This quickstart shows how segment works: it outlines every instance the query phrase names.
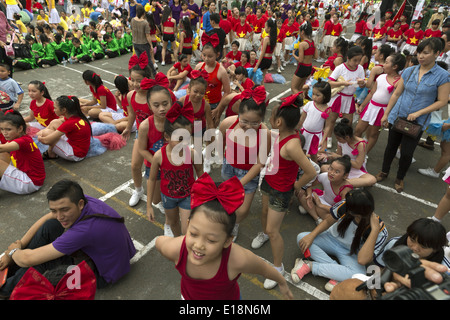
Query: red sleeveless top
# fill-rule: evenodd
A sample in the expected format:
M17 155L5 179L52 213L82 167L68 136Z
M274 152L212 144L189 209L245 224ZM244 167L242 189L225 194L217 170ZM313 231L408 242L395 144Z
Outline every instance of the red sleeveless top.
M257 163L260 141L260 132L261 124L258 128L257 135L257 142L255 146L249 147L241 145L237 143L230 139L229 135L239 121L239 117L230 127L226 132L226 142L225 157L228 163L233 167L244 170L250 170L255 163Z
M163 133L157 130L155 125L154 124L154 115L152 115L148 117L149 123L149 127L147 136L148 138L147 146L147 150L153 155L166 144L165 141ZM146 160L145 159L145 164L147 167L151 167L151 163Z
M267 167L265 178L266 181L272 188L281 192L286 192L290 191L293 187L297 177L299 166L295 161L289 160L284 159L280 154L280 150L286 143L292 139L299 139L298 134L293 134L280 141L279 142L278 138L273 147L273 153L269 163Z
M147 103L141 104L142 103L137 103L135 99L136 91L134 91L130 99L130 103L135 113L137 130L139 127L140 123L146 119L151 115L153 114Z
M163 23L164 28L165 27L172 28L175 26L175 23L170 20L167 20L167 21ZM164 32L164 34L174 34L173 30L172 32L168 33L170 32Z
M212 73L208 73L208 77L207 82L208 84L205 96L206 100L211 104L219 103L222 97L222 83L217 77L218 72L220 65L220 64L216 62L216 66ZM205 70L205 63L203 63L202 67L201 65L201 70Z
M161 193L172 198L185 198L190 196L192 184L194 183L194 176L193 165L191 159L190 149L186 146L185 151L185 159L181 165L175 165L171 163L167 155L167 144L161 148L162 159L160 168L161 174L161 184L160 182Z
M240 300L240 290L237 281L240 275L236 276L233 280L229 280L227 267L232 245L227 248L223 249L221 263L217 273L212 279L192 279L186 272L186 268L188 252L186 246L185 239L184 237L180 252L180 256L176 268L179 272L181 276L181 292L183 299L188 300Z
M315 48L314 41L311 41L311 42L305 39L304 41L308 43L309 44L309 48L306 50L304 50L304 56L309 56L314 55L315 51Z

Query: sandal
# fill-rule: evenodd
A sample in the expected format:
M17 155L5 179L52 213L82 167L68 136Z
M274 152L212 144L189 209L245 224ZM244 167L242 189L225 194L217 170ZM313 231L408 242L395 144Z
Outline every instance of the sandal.
M49 152L48 154L48 150L47 150L42 154L43 160L47 160L56 159L60 157L57 155L54 157L50 157Z

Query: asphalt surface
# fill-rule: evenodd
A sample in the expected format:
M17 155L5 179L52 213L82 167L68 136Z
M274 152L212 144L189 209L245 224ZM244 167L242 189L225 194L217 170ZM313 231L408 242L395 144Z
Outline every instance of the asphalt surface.
M131 154L133 139L122 150L112 151L74 163L60 159L45 161L47 178L41 190L31 195L21 196L0 190L0 246L4 251L10 243L20 238L35 221L48 211L45 195L51 186L60 179L67 178L78 180L87 195L100 198L113 207L126 219L126 225L138 251L132 262L131 272L114 285L97 291L96 300L180 300L180 277L173 264L161 256L154 247L154 239L163 233L164 216L155 209L157 222L149 222L145 216L146 204L145 199L132 208L127 205L133 186L131 178ZM423 176L417 172L417 168L433 167L440 155L440 149L437 144L433 152L417 147L414 157L417 161L413 163L405 179L404 193L398 194L393 188L397 160L393 161L392 173L385 181L370 188L376 202L375 211L385 221L390 237L402 235L410 223L418 218L432 215L447 186L441 179L435 179ZM117 58L93 62L88 64L69 64L65 67L61 65L50 68L16 72L13 77L22 84L25 94L21 110L26 115L30 100L27 94L27 86L30 81L37 79L45 82L53 99L63 94L81 97L90 97L90 91L81 78L82 71L91 69L101 76L106 86L114 90L113 77L118 74L128 75L127 67L131 53ZM312 230L316 224L308 215L299 214L297 201L293 201L281 227L281 232L285 242L284 266L287 273L286 277L296 300L325 300L329 297L323 286L329 280L308 274L299 285L294 285L288 275L300 253L296 243L296 237L298 233ZM257 191L249 217L241 223L237 243L270 262L272 257L269 241L261 249L253 250L250 245L253 239L261 229L260 217L261 207L261 193ZM277 288L266 291L263 287L264 278L249 274L243 274L239 281L243 299L258 300L276 300L283 299ZM280 98L290 94L290 82L296 66L288 65L282 74L288 81L284 84L265 84L270 100L267 115ZM388 131L383 131L368 160L368 171L374 175L380 170ZM215 180L220 181L220 166L213 166L211 174ZM450 216L446 216L442 224L450 230ZM167 65L158 69L166 73L171 65Z

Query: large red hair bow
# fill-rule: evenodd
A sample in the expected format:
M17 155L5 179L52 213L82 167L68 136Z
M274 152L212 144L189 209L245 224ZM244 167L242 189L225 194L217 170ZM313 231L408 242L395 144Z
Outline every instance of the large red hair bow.
M139 65L140 68L143 69L148 65L148 57L146 52L145 51L139 55L139 57L135 54L132 55L129 61L128 68L129 69L133 68L135 65Z
M153 87L153 86L158 85L162 86L166 88L169 88L169 81L167 77L164 73L160 72L159 72L155 75L155 79L147 78L145 78L141 81L140 88L144 90L148 90Z
M210 43L214 48L218 45L220 41L218 35L215 33L210 36L205 32L204 32L201 38L202 44L203 46L207 44L208 43Z
M299 107L296 103L296 101L299 95L303 93L304 92L298 92L298 93L291 95L287 97L281 99L282 103L280 107L280 109L287 106L293 106L298 108Z
M264 87L265 86L258 86L253 89L245 89L240 95L240 100L252 98L258 105L265 102L266 98L266 91Z
M203 70L192 70L190 74L191 79L196 79L200 77L205 78L203 79L208 80L209 76L208 72L206 70L202 69Z
M10 297L10 300L93 300L96 292L96 278L94 273L85 261L83 261L75 267L80 271L78 272L66 273L61 279L55 287L51 284L49 280L32 267L29 268L14 289Z
M245 194L244 189L239 179L235 176L228 180L222 183L217 187L215 183L209 175L205 172L193 183L191 190L191 207L192 209L207 202L217 199L227 213L231 214L237 210L241 206L244 201Z
M174 123L177 119L179 116L183 116L189 120L192 124L194 121L194 110L192 104L193 103L187 103L187 104L183 106L180 102L176 101L169 110L166 114L166 118L169 122Z

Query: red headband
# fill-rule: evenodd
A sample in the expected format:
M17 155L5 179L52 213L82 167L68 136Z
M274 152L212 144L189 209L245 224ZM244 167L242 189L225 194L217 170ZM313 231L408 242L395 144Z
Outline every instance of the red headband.
M218 45L220 41L218 35L215 33L210 36L204 32L202 35L201 39L203 47L205 44L210 43L214 48Z
M146 52L145 51L138 57L136 54L132 55L130 59L128 64L128 68L129 70L135 66L135 65L139 65L140 68L143 69L148 65L148 57Z
M280 107L280 109L287 106L293 106L298 108L298 107L295 103L299 95L303 93L302 91L297 93L281 99L283 101Z
M241 206L244 201L245 194L244 189L239 179L235 176L228 180L222 183L217 187L215 183L209 175L205 172L193 183L191 190L191 207L192 209L207 202L217 199L227 213L231 214L237 210Z
M51 282L35 269L33 267L29 268L14 289L10 297L11 300L93 300L96 292L96 278L94 273L84 260L76 266L80 271L80 284L74 284L81 287L68 288L67 284L72 282L70 278L74 275L69 272L64 275L55 287L50 283Z
M172 106L166 114L166 117L170 123L174 123L177 119L179 116L183 116L189 120L192 124L194 121L194 110L191 102L190 102L184 106L179 102L177 100Z
M265 102L266 98L266 92L264 87L262 86L257 86L256 88L252 89L245 89L240 95L240 100L252 98L258 104Z

